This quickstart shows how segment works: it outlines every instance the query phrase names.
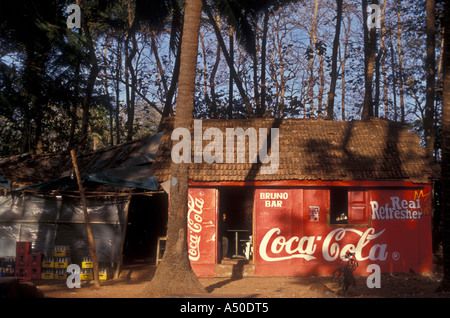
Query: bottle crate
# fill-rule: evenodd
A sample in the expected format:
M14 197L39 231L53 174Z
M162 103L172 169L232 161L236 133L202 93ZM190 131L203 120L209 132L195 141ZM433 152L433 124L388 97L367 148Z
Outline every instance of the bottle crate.
M30 254L31 252L31 247L32 243L30 242L26 242L18 241L20 242L16 242L16 255L21 255Z
M15 258L15 265L18 269L19 268L29 267L30 261L30 254L17 254Z
M56 258L54 264L54 268L60 269L64 269L68 267L68 266L71 262L69 257L58 257L60 258Z
M55 275L53 271L53 269L47 268L41 270L41 279L54 279Z
M27 267L16 267L15 270L15 277L16 277L20 279L27 280L31 280L31 268Z
M70 257L71 255L70 247L66 245L58 245L54 247L53 256L56 257Z

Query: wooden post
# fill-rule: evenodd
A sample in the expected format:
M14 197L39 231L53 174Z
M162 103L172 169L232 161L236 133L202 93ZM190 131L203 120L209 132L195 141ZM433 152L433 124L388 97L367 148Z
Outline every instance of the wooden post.
M122 267L123 259L123 254L124 244L126 236L128 220L128 216L129 208L131 201L131 193L128 198L128 199L125 210L124 222L122 234L122 240L120 250L118 257L118 261L115 273L114 278L115 279L119 278Z
M87 208L85 196L81 178L76 159L75 151L73 149L70 151L78 185L83 207L84 218L85 218L87 232L90 249L90 252L93 263L94 281L96 287L100 287L99 273L98 268L98 263L95 244Z

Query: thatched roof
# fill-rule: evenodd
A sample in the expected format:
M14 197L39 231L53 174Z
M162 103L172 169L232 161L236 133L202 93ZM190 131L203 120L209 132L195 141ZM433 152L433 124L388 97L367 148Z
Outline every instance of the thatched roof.
M223 134L223 144L225 148L226 128L267 128L279 128L279 163L278 172L271 174L262 174L260 168L269 164L249 163L248 156L248 140L245 149L238 149L235 141L235 152L246 152L246 163L207 163L190 163L190 180L202 182L237 181L318 180L328 181L349 180L408 180L414 182L426 182L438 175L438 171L426 157L424 148L420 146L420 140L418 136L399 123L378 119L367 121L333 121L288 119L282 120L271 119L221 120L202 120L203 133L208 128L218 128ZM153 167L159 182L167 181L170 176L171 153L172 145L179 142L170 140L173 127L173 119L167 119L165 123L165 131L158 149ZM202 149L212 141L204 140Z

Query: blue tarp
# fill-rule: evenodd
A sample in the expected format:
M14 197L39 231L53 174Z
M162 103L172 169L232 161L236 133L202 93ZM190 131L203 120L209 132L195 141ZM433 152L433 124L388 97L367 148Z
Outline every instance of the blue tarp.
M149 167L145 166L138 166L136 167L125 167L113 169L89 175L82 176L82 179L89 181L98 183L109 186L137 188L154 191L158 190L158 181ZM26 189L43 191L56 190L64 190L77 187L76 179L69 177L62 177L64 178L55 179L15 189L12 191L21 191Z
M9 190L10 190L10 186L8 181L0 172L0 186L1 186Z
M123 167L109 170L89 175L84 177L84 179L106 185L123 187L138 188L149 190L158 190L158 180L153 174L152 170L147 166L137 166L135 167Z

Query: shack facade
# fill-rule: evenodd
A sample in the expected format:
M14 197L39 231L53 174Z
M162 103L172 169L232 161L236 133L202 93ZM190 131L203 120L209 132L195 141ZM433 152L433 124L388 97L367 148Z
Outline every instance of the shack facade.
M155 258L157 237L164 234L167 217L167 194L160 188L151 168L161 136L157 134L119 145L91 152L80 152L77 159L85 192L87 209L96 247L98 261L109 266ZM36 155L26 154L0 159L0 257L14 256L16 252L16 242L25 241L32 243L32 252L52 256L54 247L60 245L68 246L71 252L72 262L80 264L83 257L88 257L90 252L82 203L69 152Z
M340 266L347 251L353 252L359 264L355 274L367 275L367 265L378 264L383 272L425 272L432 269L432 178L438 174L426 157L418 136L400 124L382 120L339 122L335 121L252 119L248 120L207 120L197 121L192 142L195 157L200 151L218 154L220 143L212 142L211 131L219 138L222 131L224 149L229 136L225 134L241 127L244 132L250 132L249 128L265 128L268 133L268 153L278 151L277 167L270 173L262 173L264 167L272 169L274 163L260 158L255 162L251 161L251 138L247 135L244 142L233 142L235 162L202 161L190 164L190 178L188 221L188 241L191 264L197 276L227 276L238 269L243 276L283 276L316 274L327 275ZM171 152L177 141L171 139L173 121L169 119L152 167L160 183L170 180ZM258 150L265 146L263 137L258 144ZM276 132L279 139L272 138Z

